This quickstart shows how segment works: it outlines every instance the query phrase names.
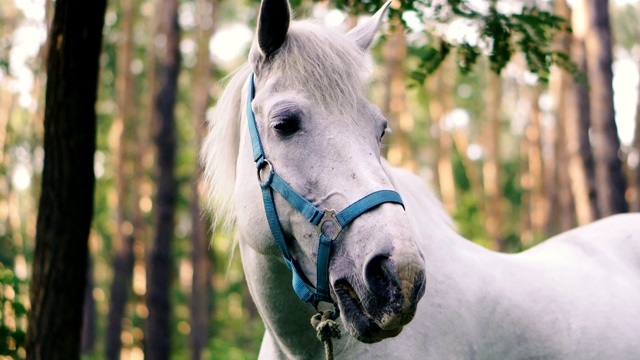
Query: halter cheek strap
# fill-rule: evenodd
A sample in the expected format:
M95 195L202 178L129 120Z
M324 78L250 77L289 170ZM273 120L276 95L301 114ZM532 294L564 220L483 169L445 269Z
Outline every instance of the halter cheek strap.
M360 215L384 203L395 203L404 206L401 197L397 192L390 190L380 190L367 195L353 203L338 213L328 209L320 210L299 194L276 173L272 163L268 160L264 152L254 113L251 105L255 95L254 74L249 77L249 91L247 105L247 113L249 130L252 143L254 160L256 164L266 215L271 232L282 254L287 267L292 271L292 283L294 291L302 301L310 303L317 309L319 302L325 302L334 303L330 295L329 274L329 264L332 241L336 239L342 229L346 227ZM316 227L319 238L317 260L317 276L315 289L311 284L302 271L298 263L291 255L288 249L283 231L276 211L273 191L277 192L310 222ZM334 231L330 235L325 233L323 229L325 223L331 223Z

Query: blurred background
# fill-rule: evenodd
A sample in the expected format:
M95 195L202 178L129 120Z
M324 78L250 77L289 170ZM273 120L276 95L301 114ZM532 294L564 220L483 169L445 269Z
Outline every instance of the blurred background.
M615 213L640 210L640 115L637 110L640 57L640 2L635 0L419 1L394 1L390 19L373 54L377 67L369 95L387 117L393 130L382 149L390 162L419 174L437 190L464 237L499 252L522 251L558 233ZM159 29L161 17L176 16L180 30L179 51L181 56L175 108L176 163L174 172L177 195L170 245L171 272L168 278L171 304L171 359L255 359L264 329L244 283L240 258L230 250L234 235L214 228L201 210L202 189L197 162L198 149L206 130L204 120L223 88L222 80L247 58L260 1L181 0L172 16L164 0L111 0L107 8L100 61L97 150L95 156L96 187L82 334L83 359L143 359L147 343L145 325L149 312L147 300L147 264L153 241L158 147L153 145L156 127L152 114L161 69L157 63L170 42ZM0 359L23 359L31 274L44 152L42 143L48 36L55 2L42 0L3 0L0 4L0 174L0 255ZM381 1L324 1L296 0L292 4L296 17L309 17L346 31L376 11Z

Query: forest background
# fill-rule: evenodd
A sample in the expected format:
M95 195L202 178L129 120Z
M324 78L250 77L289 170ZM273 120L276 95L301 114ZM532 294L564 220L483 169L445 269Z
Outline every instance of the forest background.
M394 1L390 20L373 54L378 65L370 96L388 118L393 130L383 150L391 163L416 172L435 187L464 237L500 252L522 251L560 232L615 213L640 210L640 116L638 96L640 56L640 3L634 0L478 1L450 1ZM223 79L244 61L253 36L258 1L192 0L110 0L104 18L97 104L97 134L93 168L96 179L80 348L84 359L152 359L148 349L167 346L166 359L255 358L264 329L245 285L239 256L231 257L232 234L213 228L201 211L202 186L196 157L206 127L204 120L224 85ZM0 3L0 170L0 315L0 359L25 359L26 339L38 212L45 152L43 148L47 59L55 2L42 0L8 0ZM380 2L312 1L294 1L294 14L348 30L378 8ZM164 66L172 50L177 55L175 96L170 141L163 141L156 98L163 88ZM155 305L148 292L152 282L163 284L168 297L166 332L148 326ZM159 224L156 217L163 207L158 179L170 178L175 194L170 221ZM169 270L158 278L150 280L148 268L163 245ZM161 155L175 150L175 166L162 168ZM159 242L158 233L170 234ZM552 13L568 20L563 24Z

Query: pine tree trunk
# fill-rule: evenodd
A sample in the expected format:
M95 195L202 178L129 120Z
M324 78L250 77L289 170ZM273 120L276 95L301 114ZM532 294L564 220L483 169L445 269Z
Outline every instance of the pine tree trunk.
M633 196L630 203L630 210L634 212L640 212L640 90L638 93L638 103L636 111L635 124L635 130L633 143L631 152L635 158L633 161L634 166L630 169L632 189Z
M176 141L174 111L176 100L180 62L180 31L178 23L178 0L163 0L161 6L160 33L166 40L164 52L160 57L160 89L155 100L155 120L153 125L157 132L155 140L157 151L157 191L155 205L156 213L154 222L155 230L154 243L149 262L149 279L147 299L149 313L147 327L146 357L151 360L169 359L171 337L170 324L170 298L169 290L171 266L171 242L174 230L174 217L177 187L174 170L176 147Z
M520 184L522 188L522 192L520 208L520 241L524 248L527 248L533 245L534 236L531 221L532 197L532 178L529 165L530 145L529 137L525 135L521 138L520 151L520 161L523 165L520 175Z
M26 347L28 359L55 359L66 360L79 359L81 346L82 312L85 292L88 249L87 245L93 210L93 199L95 179L93 161L96 144L96 114L95 110L99 64L106 1L100 0L89 2L81 1L57 0L52 28L50 32L44 124L44 143L45 157L42 178L42 187L37 224L36 242L30 293L31 310L29 314Z
M113 268L114 274L111 286L107 328L105 346L107 360L116 360L120 358L122 321L125 315L125 307L127 302L133 270L133 262L132 209L135 205L132 201L132 191L131 180L133 176L132 156L129 142L135 123L135 97L130 66L133 56L133 23L134 9L132 0L121 0L121 6L122 42L118 45L116 87L117 93L118 113L114 122L112 138L115 157L117 202L116 209L114 238L113 236L114 258Z
M631 171L631 177L633 182L634 190L634 196L631 202L631 211L640 212L640 103L639 101L638 106L636 114L636 130L634 135L633 144L633 148L632 150L635 157L634 163L635 167ZM638 100L640 101L640 95Z
M573 81L567 89L565 96L567 104L564 114L564 119L558 119L565 123L565 138L568 162L568 170L571 180L570 184L574 200L576 218L578 225L585 225L595 220L598 216L598 211L594 188L595 184L592 152L589 138L590 120L590 112L588 84L584 81L578 82ZM579 1L574 5L571 17L573 31L570 44L570 52L572 60L576 63L580 72L586 73L586 53L584 40L586 24L584 1Z
M437 175L438 174L440 192L445 208L449 214L455 214L457 207L455 182L452 159L453 157L453 141L452 132L456 130L452 125L450 120L447 124L447 118L451 113L454 107L454 102L453 98L455 77L450 75L455 71L452 61L455 57L448 57L444 62L434 77L436 82L436 89L434 93L439 94L439 100L437 104L432 104L431 108L439 107L438 112L431 115L439 138L438 163Z
M404 62L407 52L407 45L403 26L396 21L394 30L385 43L383 50L385 77L390 83L384 84L384 95L381 108L382 113L388 116L392 132L386 140L389 146L386 156L390 163L417 172L417 164L412 152L409 133L414 129L414 119L406 103L406 73L404 69Z
M489 80L489 84L486 95L487 111L486 116L488 124L485 128L485 143L486 155L484 160L483 173L484 178L485 198L486 227L494 248L496 250L502 251L506 250L502 228L503 219L502 208L503 199L502 194L502 180L500 162L500 123L501 93L502 89L500 76L490 71L488 75Z
M638 100L636 109L634 138L628 160L630 171L630 187L632 196L630 200L630 211L636 212L640 212L640 91L638 91ZM638 22L636 30L636 34L640 35L640 22ZM640 9L639 7L635 15L640 16Z
M568 99L568 92L571 88L572 79L570 74L563 70L556 68L553 69L554 77L553 89L554 97L557 99L555 109L556 118L555 157L556 185L557 193L558 209L557 214L559 218L558 229L559 232L566 231L574 227L576 223L574 201L571 190L571 179L568 165L569 161L568 150L566 144L567 131L566 121L567 107L570 106ZM570 33L566 32L558 33L556 41L557 49L566 54L570 54L572 37ZM567 19L571 19L571 10L568 6L566 0L555 0L555 11L557 15Z
M196 167L191 183L192 187L191 211L192 225L191 237L192 245L192 261L193 267L192 290L190 306L191 328L191 349L192 359L199 360L204 358L203 351L206 347L209 339L209 326L211 322L212 300L212 285L211 280L212 272L212 249L209 245L209 236L207 220L200 212L200 192L202 169L200 165ZM212 75L209 58L208 42L214 32L219 8L217 0L197 0L196 5L200 25L197 31L198 45L197 62L193 75L193 83L194 95L193 99L194 119L193 123L196 134L196 141L198 152L202 145L203 137L206 132L205 119L210 100L211 79Z
M3 109L0 113L0 164L4 164L4 153L7 137L7 130L9 119L16 103L17 95L11 93L7 91L0 90L0 109ZM6 169L2 169L2 173L6 173Z
M586 30L586 42L588 75L589 77L592 136L592 141L595 164L596 190L599 208L603 217L628 211L628 206L625 198L626 184L622 170L622 164L619 156L620 146L614 114L612 79L612 52L611 33L609 17L609 0L586 0L587 25Z
M538 86L529 90L530 116L530 120L526 130L526 134L528 146L528 164L531 187L531 194L530 199L531 203L530 214L531 218L530 221L533 238L538 240L544 236L547 224L549 220L548 216L549 212L549 199L545 187L545 169L543 161L542 146L542 132L540 120L541 112L539 105L541 90Z
M93 297L93 291L94 287L93 278L93 274L91 257L89 256L87 261L86 278L86 285L84 297L83 314L81 349L82 354L92 354L95 348L96 328L96 310L95 301Z

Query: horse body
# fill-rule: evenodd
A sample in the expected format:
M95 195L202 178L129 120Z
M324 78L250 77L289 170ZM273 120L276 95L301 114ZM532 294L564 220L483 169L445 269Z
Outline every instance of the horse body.
M435 198L418 177L400 170L391 169L395 185L403 197L418 242L424 253L427 271L427 293L419 305L415 319L398 337L367 346L372 358L433 359L637 359L640 353L640 214L631 214L614 216L554 237L531 249L518 254L502 254L489 251L461 237L442 220L443 212L434 211ZM432 213L425 213L424 209L432 209Z
M427 294L420 303L415 318L399 336L374 344L363 344L347 336L335 343L335 355L339 359L637 359L640 351L640 214L631 214L614 216L557 236L525 252L510 255L491 252L459 236L449 225L446 215L430 189L417 177L401 170L388 167L391 178L404 200L413 230L424 253L427 270ZM260 353L260 359L322 359L325 355L308 320L316 310L299 301L285 280L290 274L278 256L266 257L241 244L242 264L249 264L247 278L253 296L260 309L267 328Z
M384 10L346 36L333 33L317 35L323 28L302 22L288 25L288 2L281 0L265 0L261 9L258 37L250 55L250 62L234 75L220 99L202 152L206 179L211 187L213 211L225 214L234 222L248 286L266 328L259 358L322 359L325 353L308 319L317 311L299 300L291 287L291 273L273 239L261 201L246 114L248 78L252 70L256 75L256 99L252 102L265 150L278 173L298 192L315 205L340 210L366 194L381 189L395 189L404 201L404 213L399 205L384 204L362 215L333 241L329 274L335 306L341 310L342 339L334 340L336 358L365 359L636 359L640 358L640 215L616 216L564 233L520 254L510 255L491 252L459 236L436 196L419 177L388 165L376 152L380 133L386 123L363 97L362 64L368 64L364 52L371 43ZM316 230L288 204L276 195L276 210L291 251L308 279L315 279Z

